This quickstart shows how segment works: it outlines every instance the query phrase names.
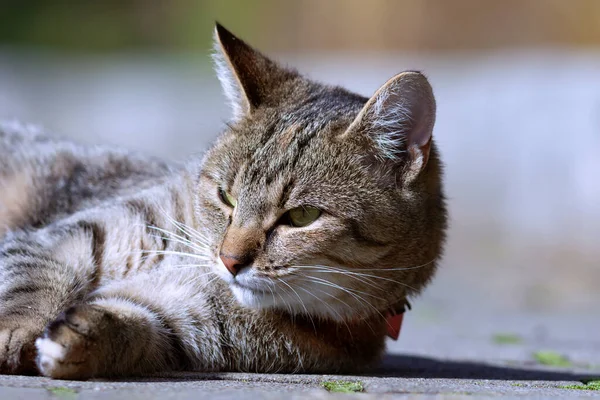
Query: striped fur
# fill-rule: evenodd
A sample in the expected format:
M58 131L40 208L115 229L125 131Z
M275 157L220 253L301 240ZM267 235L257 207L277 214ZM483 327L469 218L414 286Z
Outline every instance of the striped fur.
M16 124L0 124L0 371L4 373L37 373L56 378L86 379L92 377L137 376L166 371L352 372L374 365L383 353L387 311L423 289L432 276L441 253L446 223L440 162L430 138L434 115L423 116L419 109L435 110L431 90L423 75L400 75L387 83L371 101L343 89L315 83L274 63L219 26L216 33L222 68L231 68L221 77L227 90L237 93L229 100L244 102L236 106L235 120L203 158L179 166L115 149L85 147L40 134L36 129ZM293 228L285 218L287 210L308 205L322 209L321 217L304 228ZM234 277L225 267L219 255L225 242L249 263ZM381 100L381 93L396 93L404 110L400 114L395 102ZM238 201L234 209L221 200L219 192L225 190ZM421 96L402 97L397 90L407 84ZM393 117L410 119L397 121L405 137L394 130ZM396 134L381 148L385 133Z

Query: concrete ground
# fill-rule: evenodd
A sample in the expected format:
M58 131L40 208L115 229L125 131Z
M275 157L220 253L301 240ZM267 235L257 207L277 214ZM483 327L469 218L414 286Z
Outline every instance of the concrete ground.
M35 377L13 376L0 376L0 399L116 399L236 399L321 398L326 399L349 395L328 392L322 385L327 382L338 381L361 382L365 392L355 396L362 398L449 398L525 397L538 398L559 397L563 398L600 397L600 392L583 383L600 378L600 320L596 318L574 315L547 316L534 314L510 315L473 314L466 310L437 316L427 308L430 299L424 298L407 316L401 338L398 342L390 342L388 353L378 371L361 376L280 375L236 373L216 374L185 373L140 380L74 382Z

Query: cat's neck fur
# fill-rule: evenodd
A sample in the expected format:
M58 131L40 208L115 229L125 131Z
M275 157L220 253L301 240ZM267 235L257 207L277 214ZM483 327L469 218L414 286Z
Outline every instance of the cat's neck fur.
M305 370L347 372L370 368L377 364L385 347L386 322L380 315L358 320L336 321L278 310L253 310L240 306L223 283L219 282L210 290L214 293L212 298L218 311L217 315L223 316L220 322L223 329L224 342L230 344L223 350L229 355L229 370L264 371L265 361L278 357L278 363L271 372L291 372ZM253 337L250 341L245 337ZM254 354L249 359L248 354Z

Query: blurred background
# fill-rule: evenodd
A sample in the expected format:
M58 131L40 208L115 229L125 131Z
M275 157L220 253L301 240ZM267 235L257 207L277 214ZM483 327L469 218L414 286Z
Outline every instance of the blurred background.
M286 1L174 0L167 2L132 0L92 1L0 0L0 117L42 124L49 131L87 143L110 143L178 160L203 150L221 130L230 115L211 67L210 53L213 21L217 20L255 46L319 80L344 86L368 96L395 73L408 69L422 70L430 79L438 100L438 118L434 134L446 163L447 188L452 218L447 252L438 278L419 303L420 314L442 315L457 310L512 316L523 313L597 316L600 303L600 0L394 0L306 0Z

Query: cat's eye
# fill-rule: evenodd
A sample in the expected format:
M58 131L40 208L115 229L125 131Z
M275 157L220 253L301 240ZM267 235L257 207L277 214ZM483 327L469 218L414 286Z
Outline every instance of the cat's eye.
M220 188L219 191L219 196L222 202L231 207L235 207L237 202L235 198L230 194L224 190Z
M317 208L310 206L302 206L289 210L288 213L290 224L295 227L303 227L309 225L320 217L321 211Z

